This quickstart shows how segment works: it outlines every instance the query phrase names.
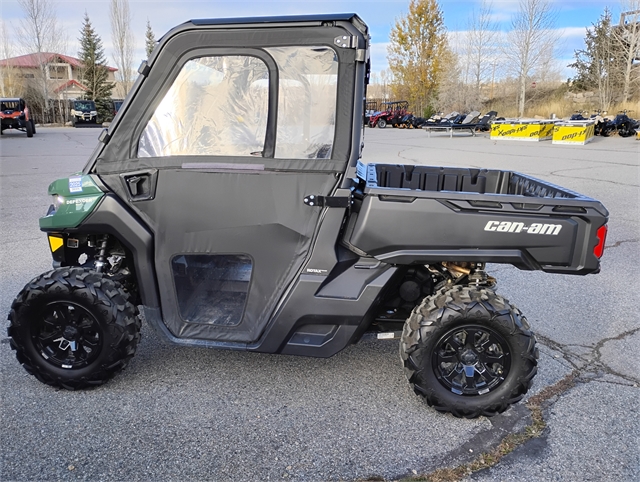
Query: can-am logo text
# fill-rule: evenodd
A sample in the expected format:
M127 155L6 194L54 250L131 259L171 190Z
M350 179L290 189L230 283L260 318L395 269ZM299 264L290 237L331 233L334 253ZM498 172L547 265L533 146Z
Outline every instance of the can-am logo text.
M521 222L495 221L489 221L484 228L485 231L495 232L516 233L527 232L525 233L532 234L558 235L562 228L562 226L558 224L548 224L534 223L528 226Z

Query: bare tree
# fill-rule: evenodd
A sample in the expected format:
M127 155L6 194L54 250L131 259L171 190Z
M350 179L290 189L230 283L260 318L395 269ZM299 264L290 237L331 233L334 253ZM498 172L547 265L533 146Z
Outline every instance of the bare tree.
M48 53L66 53L66 36L58 26L55 4L53 0L17 0L25 15L21 22L21 27L18 32L18 36L22 50L28 54L36 54L39 67L39 75L35 78L43 103L43 112L47 110L50 96L50 85L48 67Z
M113 56L117 69L118 67L119 93L124 98L128 94L133 82L132 68L134 44L133 35L131 31L131 15L128 0L111 0L110 7L110 16L113 48L115 52Z
M452 51L450 59L446 64L443 74L443 79L439 87L436 110L441 111L469 111L478 107L478 100L474 86L469 83L468 80L470 70L466 70L469 64L468 57L460 57ZM468 54L467 48L463 50Z
M616 45L616 50L620 56L622 72L621 71L622 83L622 99L624 103L629 100L634 84L638 82L639 78L638 74L634 72L634 61L640 59L640 0L627 0L622 2L622 7L624 11L621 16L619 25L612 29L613 39Z
M518 12L513 16L511 23L511 30L507 35L507 42L503 50L504 55L510 68L518 79L518 114L521 118L524 114L527 88L532 76L549 57L553 57L554 47L559 38L558 32L554 30L556 16L548 0L520 0Z
M382 98L389 101L390 90L390 86L393 81L393 75L391 71L387 69L385 69L380 72L381 85L382 91Z
M465 41L465 47L470 79L475 87L476 95L480 99L480 94L481 84L489 79L492 74L496 54L498 26L492 19L492 3L487 0L483 0L478 10L473 9L468 25Z
M4 62L2 66L0 66L0 95L3 97L15 97L20 95L20 91L22 87L17 75L15 67L9 62ZM2 18L0 21L0 58L4 59L8 59L13 56L12 45L9 39L9 33L7 25Z

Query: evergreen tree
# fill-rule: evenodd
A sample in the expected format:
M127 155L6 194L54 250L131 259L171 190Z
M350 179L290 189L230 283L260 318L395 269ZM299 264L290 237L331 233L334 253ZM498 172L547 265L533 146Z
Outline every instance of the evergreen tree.
M83 83L88 89L85 94L86 99L95 101L99 118L106 119L111 116L111 93L115 84L108 81L108 70L104 50L101 39L94 29L87 13L85 11L84 22L81 30L80 45L78 56L83 66L81 78Z
M388 48L388 58L390 69L393 73L394 81L392 88L394 95L406 98L421 115L427 110L431 108L431 104L436 97L439 84L446 66L451 60L451 53L448 46L443 14L436 0L410 0L409 11L407 15L398 19L390 33L390 44Z
M575 62L568 66L576 69L577 75L572 79L572 87L577 90L597 89L600 97L600 108L605 110L609 108L620 82L621 61L618 46L614 41L611 11L606 8L596 24L587 29L585 39L585 49L575 51Z
M155 47L156 43L155 36L153 31L149 20L147 20L147 24L145 40L145 46L147 57L148 59Z

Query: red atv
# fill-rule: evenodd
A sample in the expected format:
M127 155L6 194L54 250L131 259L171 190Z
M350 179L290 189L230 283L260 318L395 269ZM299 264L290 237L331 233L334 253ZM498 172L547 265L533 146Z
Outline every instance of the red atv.
M33 137L36 131L35 127L35 123L31 117L29 110L23 98L2 98L0 101L0 134L3 134L4 129L16 129L26 132L27 137Z
M408 102L404 101L398 101L394 102L382 102L383 110L372 115L369 120L369 127L375 127L384 128L390 123L393 127L397 127L401 118L407 113L408 106Z

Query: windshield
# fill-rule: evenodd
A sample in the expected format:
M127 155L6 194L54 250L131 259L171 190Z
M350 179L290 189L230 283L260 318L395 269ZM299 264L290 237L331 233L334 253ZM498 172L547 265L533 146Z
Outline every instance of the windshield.
M21 110L21 106L19 105L19 101L3 100L1 102L0 110L2 111L9 110L14 111Z
M95 103L92 101L74 101L74 109L79 111L86 112L96 111Z

